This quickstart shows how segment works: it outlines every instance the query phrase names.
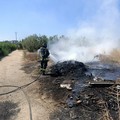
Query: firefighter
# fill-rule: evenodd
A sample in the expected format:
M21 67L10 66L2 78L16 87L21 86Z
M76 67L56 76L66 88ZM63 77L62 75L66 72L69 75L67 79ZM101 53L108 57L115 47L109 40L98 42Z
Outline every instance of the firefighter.
M45 72L47 67L49 54L50 54L48 49L47 48L47 44L42 44L44 45L40 48L39 52L41 65L41 70L43 75L45 75Z

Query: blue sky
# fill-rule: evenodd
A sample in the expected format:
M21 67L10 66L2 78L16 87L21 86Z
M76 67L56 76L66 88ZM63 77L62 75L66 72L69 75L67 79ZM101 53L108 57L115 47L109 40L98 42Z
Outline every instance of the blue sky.
M119 7L118 0L0 0L0 40L8 40L15 39L15 32L17 32L17 35L19 40L32 34L39 34L43 35L44 34L49 36L50 35L54 35L58 34L59 35L66 34L68 30L76 28L80 26L83 21L92 21L98 13L100 4L101 4L101 1L117 1L114 3L117 3L119 9Z

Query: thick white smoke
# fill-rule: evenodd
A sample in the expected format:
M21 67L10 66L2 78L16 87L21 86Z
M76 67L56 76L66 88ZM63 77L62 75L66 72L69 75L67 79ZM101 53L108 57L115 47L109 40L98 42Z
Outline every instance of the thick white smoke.
M62 38L51 44L50 42L49 47L51 53L51 57L55 62L67 60L77 60L83 62L85 62L92 61L95 55L102 54L109 54L109 53L113 48L117 48L119 44L120 33L120 13L118 7L118 0L100 0L99 3L98 8L95 15L90 20L82 21L79 24L77 28L78 29L74 28L70 30L69 30L66 36L68 36L68 38Z

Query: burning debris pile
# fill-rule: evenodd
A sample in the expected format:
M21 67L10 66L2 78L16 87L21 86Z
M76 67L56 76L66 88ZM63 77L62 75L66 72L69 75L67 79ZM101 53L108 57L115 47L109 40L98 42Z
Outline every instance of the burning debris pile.
M65 101L65 96L60 96L64 98L62 102L64 101L65 105L65 106L60 105L62 106L56 112L51 114L50 119L53 120L59 119L66 120L98 120L96 119L103 120L107 120L105 119L111 120L109 119L115 120L119 120L120 115L119 114L120 108L119 104L119 100L120 98L117 96L120 94L119 89L115 83L114 81L105 81L101 79L100 81L94 81L95 76L89 77L85 74L88 70L84 64L80 62L74 61L64 61L66 62L58 63L57 64L52 66L51 73L55 75L56 76L54 82L54 84L59 76L59 86L58 84L59 89L62 89L66 94L66 99ZM90 86L86 83L90 81L91 81L92 86ZM65 87L68 89L63 89ZM69 92L65 91L68 90ZM70 85L71 83L72 87Z
M79 76L83 75L86 70L86 69L85 65L81 62L75 61L65 61L63 62L59 62L51 67L51 73L52 75L57 77L58 76L66 76L70 75L74 76L75 75L79 75Z
M57 103L58 109L52 113L51 112L50 119L51 120L119 120L120 116L119 112L120 110L119 106L120 92L120 85L119 87L120 82L118 80L118 83L111 81L106 81L104 82L101 78L99 82L97 78L94 81L95 76L89 77L90 76L85 73L90 71L88 69L83 63L75 61L63 61L65 62L58 63L50 67L50 70L52 75L51 76L47 76L43 78L40 81L41 86L39 90L40 90L40 93L44 94L44 93L50 98L54 99ZM89 83L89 81L92 86L90 86L86 83ZM97 69L93 69L94 71ZM104 69L102 69L105 73ZM99 73L98 69L97 70ZM107 88L106 86L107 83Z

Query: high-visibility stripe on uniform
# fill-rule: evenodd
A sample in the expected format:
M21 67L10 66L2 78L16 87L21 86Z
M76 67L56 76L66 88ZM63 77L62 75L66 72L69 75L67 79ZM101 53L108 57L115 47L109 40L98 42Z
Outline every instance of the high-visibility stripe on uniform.
M48 62L49 58L42 58L39 60L47 60Z
M40 69L41 71L45 71L47 69L41 68Z

